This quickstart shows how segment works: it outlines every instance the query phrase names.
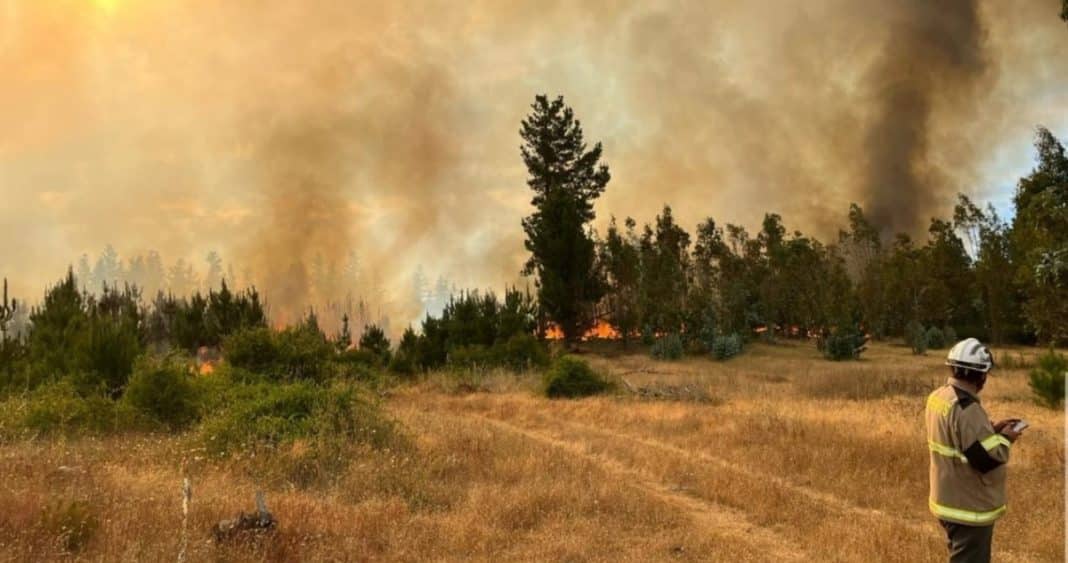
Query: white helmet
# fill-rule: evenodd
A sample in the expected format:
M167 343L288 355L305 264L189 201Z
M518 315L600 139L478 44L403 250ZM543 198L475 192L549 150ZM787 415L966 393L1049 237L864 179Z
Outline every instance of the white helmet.
M968 338L959 342L951 348L948 354L946 362L948 366L965 368L981 372L986 373L993 367L994 363L992 355L986 346L974 338Z

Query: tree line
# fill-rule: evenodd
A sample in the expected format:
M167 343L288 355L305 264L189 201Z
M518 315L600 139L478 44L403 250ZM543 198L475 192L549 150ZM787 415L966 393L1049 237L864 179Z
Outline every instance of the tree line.
M43 302L29 310L6 296L0 306L0 371L9 387L29 387L58 376L84 377L113 392L121 388L139 354L170 349L193 353L201 346L241 349L254 359L260 352L280 358L279 373L318 372L303 365L341 362L392 368L398 374L448 367L502 365L517 368L544 365L548 358L537 340L556 328L573 343L600 320L611 324L625 343L639 338L671 357L683 348L704 349L723 359L737 353L741 341L759 334L788 338L847 336L844 348L855 347L854 335L866 333L875 338L908 337L919 330L973 336L999 343L1062 343L1068 340L1068 191L1068 162L1063 145L1045 128L1036 129L1037 166L1017 184L1012 220L1001 219L991 206L984 208L959 195L951 217L932 219L926 237L917 241L902 233L888 238L853 204L836 239L827 243L787 228L781 216L768 212L756 232L707 218L692 233L680 225L668 205L641 228L634 219L610 220L603 237L593 229L594 205L611 178L599 145L587 147L580 123L562 100L538 96L520 131L535 211L522 222L530 257L523 270L535 280L534 294L511 288L501 298L491 292L464 291L442 301L440 314L427 314L418 330L410 326L393 347L383 326L360 321L355 344L347 310L341 312L342 330L331 336L321 329L314 310L291 330L273 331L261 295L253 288L234 292L220 276L218 287L180 297L160 292L147 303L136 285L103 284L101 293L90 293L72 270L46 293ZM14 330L19 310L27 315L26 330ZM113 259L105 259L98 269L105 280Z
M522 222L530 257L523 272L535 278L540 316L559 327L568 341L578 340L600 319L613 325L624 339L676 335L689 342L708 340L711 333L803 337L860 329L876 338L903 337L918 325L1003 343L1062 343L1068 340L1068 163L1062 143L1042 126L1036 132L1037 166L1017 184L1012 221L1001 218L992 206L982 207L960 194L950 217L932 218L925 238L916 241L905 233L887 237L856 204L849 206L846 226L828 244L787 227L780 215L767 212L757 233L710 217L698 224L693 235L677 223L669 205L642 228L629 216L621 224L613 216L603 237L592 228L595 201L604 191L611 177L599 143L590 148L585 143L581 125L562 98L537 97L519 132L535 211Z

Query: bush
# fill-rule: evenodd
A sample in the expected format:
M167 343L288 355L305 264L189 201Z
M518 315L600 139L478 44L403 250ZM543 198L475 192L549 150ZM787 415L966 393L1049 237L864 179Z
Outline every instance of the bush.
M733 333L725 336L719 336L714 339L711 352L715 359L722 361L729 359L741 353L743 346L743 338L737 333Z
M656 342L657 338L653 329L651 325L646 324L642 328L640 337L642 345L651 346Z
M1038 358L1038 365L1031 371L1029 384L1035 397L1036 402L1050 408L1059 408L1065 399L1065 383L1068 372L1068 361L1065 357L1051 350Z
M279 378L287 381L306 380L321 382L329 376L328 364L335 352L334 348L321 332L303 327L289 327L275 335L278 348L278 361L272 371Z
M533 334L516 334L505 341L496 343L491 347L476 345L458 346L449 350L446 364L450 367L469 370L502 367L517 371L522 371L546 366L549 362L549 354L544 345Z
M84 396L78 392L77 386L71 380L62 380L42 385L25 396L11 399L0 405L0 434L6 434L17 430L46 435L62 434L96 433L115 429L118 425L116 403L103 394L95 393Z
M697 333L697 340L704 346L704 351L711 352L713 348L717 334L717 316L715 308L711 307L707 307L701 315L701 325Z
M394 435L393 424L382 415L377 406L359 396L354 387L347 385L323 387L304 382L286 384L258 384L233 386L219 409L201 425L200 436L209 452L222 456L245 450L272 449L298 439L311 437L324 440L340 439L348 443L381 447L387 445Z
M239 330L225 339L223 345L224 355L228 363L236 367L267 375L276 380L288 381L301 380L324 381L329 374L328 364L335 350L319 331L306 325L296 327L289 327L279 332L263 327Z
M489 349L484 346L475 344L477 345L458 346L451 349L448 353L446 364L451 368L466 369L470 370L475 369L491 367L494 363Z
M826 338L822 343L822 352L826 358L835 361L849 360L858 359L860 355L866 348L867 337L859 330L855 328L837 330Z
M374 368L380 366L382 358L370 350L363 350L354 348L345 351L338 355L337 361L348 366L362 366L368 368Z
M524 333L518 333L513 335L505 341L494 344L494 355L497 363L515 371L523 371L531 369L546 367L549 363L549 355L545 345L532 334Z
M397 348L396 352L390 360L388 367L391 372L401 375L409 376L413 375L419 370L418 359L419 338L415 333L413 329L409 326L404 332Z
M141 348L136 325L130 320L100 317L92 319L72 352L79 358L79 366L83 371L83 375L90 375L96 384L107 389L112 398L120 395L131 374L135 360L141 352Z
M383 330L376 325L372 324L367 326L359 341L359 347L361 351L367 351L380 358L380 365L388 365L390 358L390 343Z
M393 355L387 367L390 372L402 376L411 377L419 371L414 358L411 354L398 353Z
M158 359L144 358L135 366L133 375L123 397L122 401L139 413L172 430L183 428L199 418L197 390L188 367L175 358Z
M551 398L572 398L583 397L606 392L612 388L611 384L590 368L587 362L574 356L566 355L558 358L544 377L544 389L545 395Z
M240 330L223 339L222 347L225 359L231 365L251 371L262 373L268 371L278 360L278 351L273 331L265 327Z
M928 349L943 349L947 347L947 339L945 334L941 329L932 326L927 330L925 336Z
M928 346L925 328L917 321L914 320L909 322L905 329L905 342L911 348L914 355L925 355Z
M678 334L672 333L661 337L652 345L650 352L653 358L660 360L679 360L684 354L684 345L681 338Z

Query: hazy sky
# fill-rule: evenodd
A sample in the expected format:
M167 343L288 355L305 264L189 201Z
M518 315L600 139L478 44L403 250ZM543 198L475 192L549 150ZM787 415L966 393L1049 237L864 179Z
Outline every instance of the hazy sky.
M169 262L181 256L200 264L209 249L253 272L261 285L277 284L292 264L320 255L333 262L355 251L386 287L404 285L420 263L431 277L443 273L465 286L497 286L514 280L523 260L520 218L529 211L517 131L535 93L562 94L583 122L588 141L601 141L613 178L598 207L600 225L612 214L648 221L667 202L690 230L703 216L754 226L766 210L782 213L788 226L829 236L854 200L874 209L888 229L921 229L930 214L947 211L958 189L1007 210L1016 179L1032 167L1030 144L1037 123L1068 137L1068 28L1058 17L1059 0L865 2L841 0L742 2L436 2L390 3L335 0L0 0L0 273L33 297L68 264L111 243L123 256L158 248ZM276 295L300 294L299 283Z

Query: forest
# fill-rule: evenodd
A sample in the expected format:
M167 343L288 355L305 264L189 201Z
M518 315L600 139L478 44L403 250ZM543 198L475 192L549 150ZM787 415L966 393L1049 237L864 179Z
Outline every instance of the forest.
M523 272L533 278L535 290L463 291L452 294L437 315L427 314L418 326L408 326L393 344L387 327L342 313L339 326L323 328L314 308L299 321L279 326L255 288L231 289L216 258L207 277L218 286L183 294L174 290L192 286L192 267L178 263L167 280L154 280L155 295L146 296L136 284L109 282L100 265L91 273L84 258L76 275L73 267L31 307L4 292L0 318L0 394L25 403L22 409L5 409L6 427L48 432L69 427L181 427L215 412L202 401L218 395L188 373L225 369L234 388L265 401L281 388L297 394L342 382L380 383L446 368L459 371L497 366L519 371L548 367L552 355L545 341L562 340L565 350L581 350L583 339L610 340L622 349L643 345L653 357L668 360L696 354L724 360L741 353L749 341L815 340L814 350L831 360L857 359L868 340L903 340L917 355L967 336L1001 344L1062 344L1068 340L1068 162L1062 143L1047 128L1036 129L1036 168L1018 182L1011 221L960 194L950 217L932 218L925 240L884 233L853 204L836 240L824 242L787 227L781 215L768 212L757 232L709 217L691 233L677 223L668 205L640 229L635 219L611 220L603 237L592 228L595 201L610 181L609 168L601 163L601 144L587 148L580 124L562 98L537 97L521 131L534 212L522 222L530 257ZM243 411L245 432L259 432L254 413ZM163 272L137 259L128 270ZM100 288L88 287L84 279L91 274ZM111 256L113 274L125 268Z

